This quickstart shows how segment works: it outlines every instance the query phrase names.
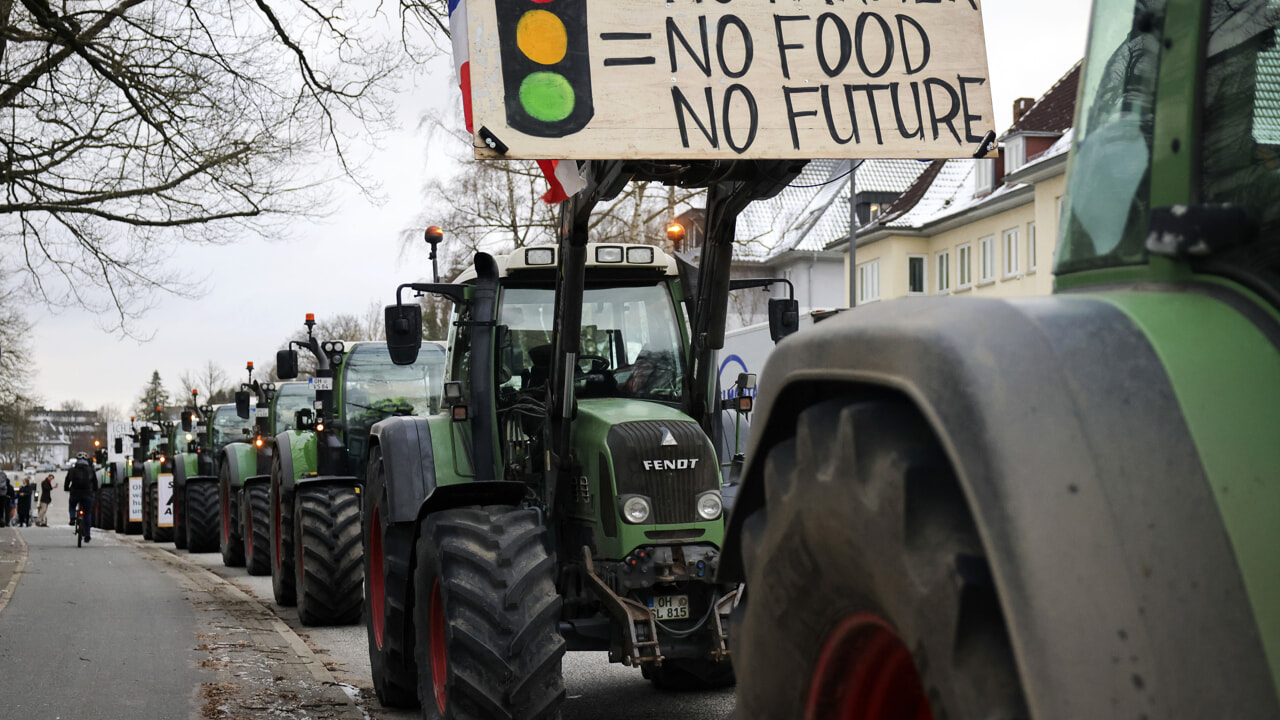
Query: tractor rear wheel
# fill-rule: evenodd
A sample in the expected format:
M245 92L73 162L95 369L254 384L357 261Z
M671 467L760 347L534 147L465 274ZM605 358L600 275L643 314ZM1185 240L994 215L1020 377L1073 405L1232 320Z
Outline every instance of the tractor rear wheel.
M270 515L270 545L272 588L275 603L282 606L291 606L296 604L296 594L293 552L293 515L292 498L282 498L282 469L278 454L273 458L269 493Z
M174 544L177 549L188 549L187 504L185 464L180 459L175 459L175 467L174 486L172 498L173 506L173 530ZM179 484L179 472L183 476Z
M364 622L366 627L375 695L384 707L412 708L417 706L417 666L415 662L410 612L412 569L413 525L408 523L398 526L388 521L385 469L380 445L370 451L365 498L369 505L364 514Z
M227 467L224 462L223 473L216 487L216 500L215 529L218 539L218 545L225 567L240 567L245 565L244 543L238 520L239 516L238 499L235 492L231 489L229 480L225 475Z
M186 543L190 553L207 553L217 550L217 507L216 486L209 480L189 480L186 486L185 517Z
M344 625L358 622L361 616L363 571L363 551L361 535L360 497L355 487L339 485L302 485L295 488L294 537L296 541L295 588L299 620L305 625Z
M245 545L245 563L248 574L258 576L267 575L271 573L270 507L269 486L265 483L257 482L244 487L241 513Z
M440 511L425 518L416 547L413 614L419 697L424 718L508 717L517 720L558 717L565 694L561 667L566 645L558 630L561 601L554 584L554 559L547 552L546 531L535 511L505 506L459 508Z
M748 592L734 612L731 636L738 683L738 705L743 718L907 718L1016 718L1029 716L996 587L966 499L941 445L917 410L903 400L854 401L832 400L804 409L797 420L796 435L770 448L764 466L765 505L745 519L742 541Z

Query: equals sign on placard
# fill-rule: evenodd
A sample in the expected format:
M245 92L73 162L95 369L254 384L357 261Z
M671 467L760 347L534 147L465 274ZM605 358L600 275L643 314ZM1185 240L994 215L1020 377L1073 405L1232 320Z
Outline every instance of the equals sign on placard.
M657 64L654 56L646 56L644 57L617 57L605 58L603 62L605 67L616 66L647 65ZM649 33L612 32L599 34L602 41L627 41L650 40L653 34Z

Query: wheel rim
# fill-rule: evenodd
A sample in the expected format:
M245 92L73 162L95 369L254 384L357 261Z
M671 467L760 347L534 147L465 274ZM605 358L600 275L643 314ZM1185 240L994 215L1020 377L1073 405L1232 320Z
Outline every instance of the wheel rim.
M827 636L814 668L806 704L806 720L832 719L847 720L932 720L932 713L924 694L922 684L909 649L885 620L871 613L858 613L842 620Z
M281 529L282 525L281 520L281 504L279 501L279 492L274 494L272 503L274 532L273 540L274 552L275 566L278 570L282 568L282 538Z
M221 512L223 539L229 543L230 534L229 495L229 490L224 488L220 488Z
M447 661L445 634L445 618L439 579L437 578L433 585L430 603L430 643L431 675L436 705L441 715L445 714L446 703Z
M370 561L369 575L371 608L370 613L376 645L379 650L383 649L385 624L385 609L384 560L382 550L380 516L378 505L374 505L371 515L368 553Z

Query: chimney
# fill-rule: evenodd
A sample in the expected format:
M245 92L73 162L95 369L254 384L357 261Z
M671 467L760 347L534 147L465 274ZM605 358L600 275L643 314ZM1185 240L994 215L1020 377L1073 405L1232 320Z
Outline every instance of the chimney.
M1026 113L1035 103L1034 98L1017 98L1013 104L1013 123L1015 126Z

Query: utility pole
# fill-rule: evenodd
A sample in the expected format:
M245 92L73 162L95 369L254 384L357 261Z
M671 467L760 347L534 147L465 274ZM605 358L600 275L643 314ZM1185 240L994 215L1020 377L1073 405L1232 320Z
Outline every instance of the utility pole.
M849 307L856 307L857 273L856 235L859 224L857 213L856 172L863 160L851 160L849 172L849 189L850 193L849 206L849 228L848 232L849 246L848 286L849 290Z

